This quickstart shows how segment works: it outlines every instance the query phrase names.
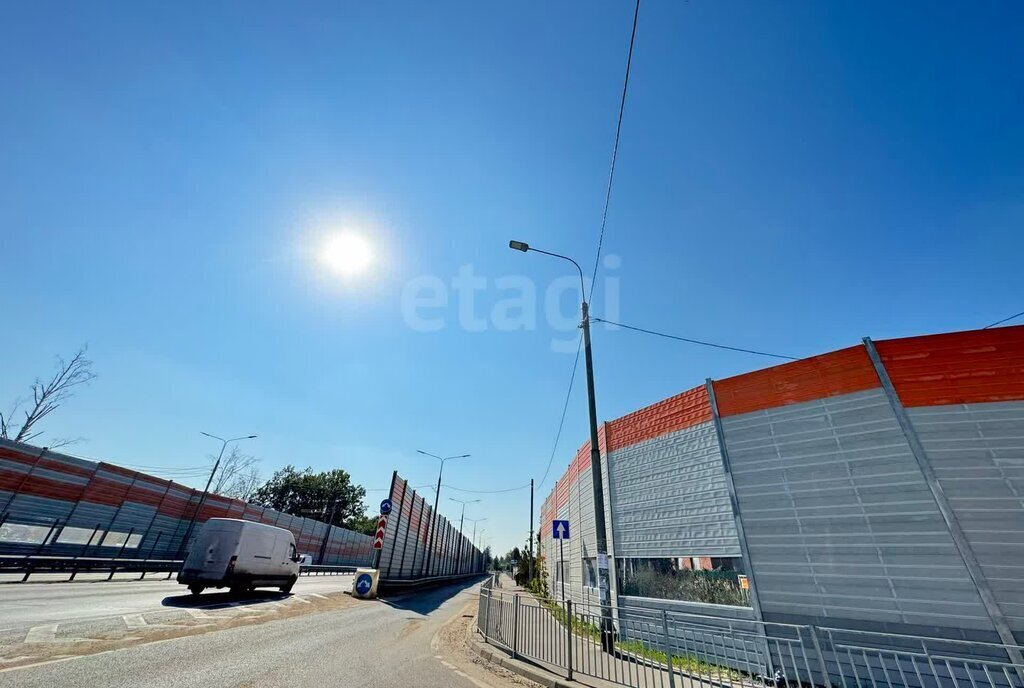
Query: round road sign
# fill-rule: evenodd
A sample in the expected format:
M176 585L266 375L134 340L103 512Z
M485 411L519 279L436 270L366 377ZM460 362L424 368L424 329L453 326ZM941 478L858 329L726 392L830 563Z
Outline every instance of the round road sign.
M385 515L389 514L392 510L392 501L389 499L383 499L380 504L380 514Z
M363 595L368 594L372 586L372 577L368 574L363 573L356 579L356 589L359 594Z

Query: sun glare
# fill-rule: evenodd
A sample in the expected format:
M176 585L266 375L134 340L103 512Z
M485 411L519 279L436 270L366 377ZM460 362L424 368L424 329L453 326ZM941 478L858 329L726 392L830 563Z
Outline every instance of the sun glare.
M364 272L373 261L373 252L371 246L364 237L353 233L346 232L330 236L323 242L319 255L320 262L334 274L345 277L350 277Z

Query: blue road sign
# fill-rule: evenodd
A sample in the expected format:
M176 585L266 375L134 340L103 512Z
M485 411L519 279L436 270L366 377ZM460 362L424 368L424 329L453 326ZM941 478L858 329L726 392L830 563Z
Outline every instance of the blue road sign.
M356 579L356 589L359 594L363 595L368 594L372 586L372 577L368 574L363 573Z
M569 520L552 520L552 531L554 539L569 539L570 535Z
M385 515L389 514L392 510L392 501L389 499L383 499L380 504L380 514Z

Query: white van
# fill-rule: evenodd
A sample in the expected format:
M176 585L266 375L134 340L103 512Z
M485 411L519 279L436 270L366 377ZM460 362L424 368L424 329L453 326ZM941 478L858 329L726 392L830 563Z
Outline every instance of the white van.
M211 518L203 524L178 576L178 582L187 586L191 594L199 594L206 588L230 588L232 593L240 593L258 587L277 587L284 593L290 592L298 577L299 565L293 535L290 531L272 526L238 519L222 518Z

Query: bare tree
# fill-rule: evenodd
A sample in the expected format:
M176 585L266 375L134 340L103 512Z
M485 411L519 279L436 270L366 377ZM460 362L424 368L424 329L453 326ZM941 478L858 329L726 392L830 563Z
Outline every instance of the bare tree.
M92 371L92 361L86 357L87 347L83 345L68 362L61 357L57 357L54 374L47 382L37 378L31 387L32 399L16 398L7 416L0 414L0 438L27 443L43 434L42 430L34 429L37 424L75 394L74 389L93 380L96 376ZM49 443L50 449L74 443L78 439L59 439ZM15 418L19 412L25 414L19 425Z
M222 459L217 473L214 477L210 492L227 496L236 496L229 493L237 486L241 489L245 487L245 479L255 472L258 483L258 459L250 455L242 453L237 446L233 446L229 454ZM216 456L209 456L210 463L216 463ZM255 486L249 492L255 489Z
M263 481L258 466L254 465L238 474L234 478L224 489L221 494L228 497L249 501L254 492L260 487Z

